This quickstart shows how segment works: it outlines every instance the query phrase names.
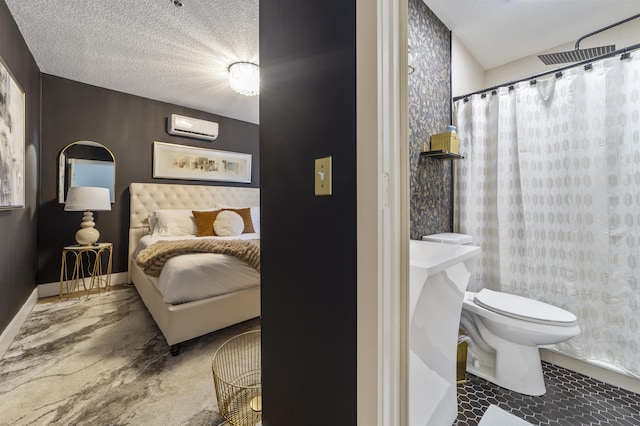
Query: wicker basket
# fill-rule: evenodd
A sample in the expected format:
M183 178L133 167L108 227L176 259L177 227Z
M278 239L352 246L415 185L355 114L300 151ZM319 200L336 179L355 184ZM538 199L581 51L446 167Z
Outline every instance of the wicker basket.
M214 354L212 365L213 376L218 406L222 415L232 426L255 426L262 421L261 370L261 336L260 329L238 335L224 343Z

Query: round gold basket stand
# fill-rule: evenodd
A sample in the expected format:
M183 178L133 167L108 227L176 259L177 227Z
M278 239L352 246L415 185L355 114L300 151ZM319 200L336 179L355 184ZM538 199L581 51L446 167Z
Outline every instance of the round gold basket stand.
M261 370L261 334L259 329L237 335L221 345L214 355L212 362L213 377L219 410L225 419L233 426L256 426L262 419Z

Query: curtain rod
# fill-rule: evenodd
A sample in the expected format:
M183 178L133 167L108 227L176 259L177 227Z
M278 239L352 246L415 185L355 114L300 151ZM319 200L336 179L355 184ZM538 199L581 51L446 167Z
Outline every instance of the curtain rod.
M578 66L585 65L587 66L597 60L603 59L621 54L622 54L621 59L626 59L629 57L628 52L640 48L640 43L623 48L585 60L551 70L532 75L531 76L487 88L464 95L454 97L453 100L455 102L461 99L467 98L473 95L480 94L492 91L502 87L511 86L518 83L526 81L532 81L540 77L552 74L557 74L561 72Z

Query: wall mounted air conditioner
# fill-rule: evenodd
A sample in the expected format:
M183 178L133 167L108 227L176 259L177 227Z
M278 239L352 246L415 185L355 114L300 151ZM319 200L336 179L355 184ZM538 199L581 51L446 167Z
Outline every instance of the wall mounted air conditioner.
M167 128L167 132L172 135L182 136L213 141L218 137L219 131L218 123L174 114L172 114L168 119Z

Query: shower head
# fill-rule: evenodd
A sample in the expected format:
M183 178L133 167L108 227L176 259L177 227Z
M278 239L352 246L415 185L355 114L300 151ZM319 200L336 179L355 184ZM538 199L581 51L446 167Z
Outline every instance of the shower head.
M572 51L568 51L539 55L538 56L545 65L550 65L575 62L586 60L615 51L615 45L608 45L606 46L601 46L592 48L582 49L577 48Z
M611 45L585 49L580 50L579 45L582 40L589 37L637 18L640 17L640 13L632 16L580 37L575 44L575 50L571 51L561 52L539 55L537 56L547 65L560 64L562 63L577 62L590 59L616 51L615 50L615 45Z

